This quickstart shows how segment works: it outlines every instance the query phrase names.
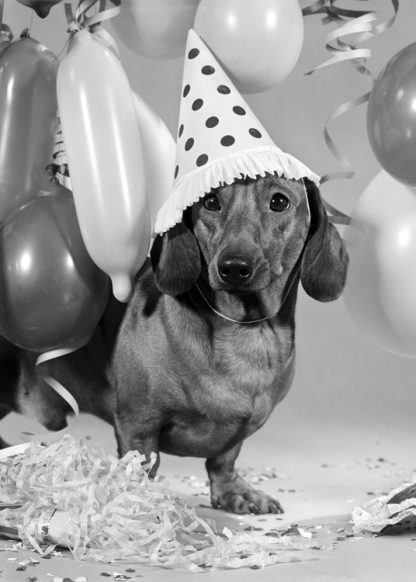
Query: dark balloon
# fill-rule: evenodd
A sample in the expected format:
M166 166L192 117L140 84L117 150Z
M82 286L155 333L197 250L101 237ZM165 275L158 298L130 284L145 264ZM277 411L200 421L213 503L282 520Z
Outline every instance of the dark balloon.
M402 50L393 57L381 72L375 83L369 99L367 115L367 127L370 144L381 166L396 179L410 186L416 186L416 42Z
M0 53L0 222L4 220L11 211L28 201L39 189L44 178L45 168L51 161L57 125L57 111L56 80L58 61L55 55L45 47L31 38L23 38L10 44Z
M60 3L63 0L18 0L18 2L33 9L39 17L43 18L47 17L49 13L51 8L56 4Z
M86 250L81 236L72 195L70 191L54 182L29 202L9 215L0 231L0 333L11 342L23 348L39 352L66 347L79 347L88 341L104 310L109 294L109 279L92 261Z

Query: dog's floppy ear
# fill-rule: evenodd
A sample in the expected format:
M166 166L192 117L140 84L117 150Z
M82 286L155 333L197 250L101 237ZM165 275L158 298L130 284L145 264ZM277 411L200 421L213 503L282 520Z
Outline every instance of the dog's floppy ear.
M164 293L175 296L185 293L193 287L200 275L201 267L200 251L195 237L183 222L181 222L170 229L162 235L158 235L152 246L150 255L156 284L160 290Z
M311 215L311 222L309 238L305 246L301 263L300 277L302 285L307 294L317 300L325 302L337 299L341 293L345 284L348 265L348 255L344 244L336 228L328 220L326 212L321 199L318 187L310 180L304 179Z

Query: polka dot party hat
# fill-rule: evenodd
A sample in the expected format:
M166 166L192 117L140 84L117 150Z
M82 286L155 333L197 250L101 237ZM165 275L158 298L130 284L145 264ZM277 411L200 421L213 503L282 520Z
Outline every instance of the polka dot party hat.
M253 178L274 172L288 179L300 179L306 177L319 185L319 177L294 157L278 148L207 47L194 30L190 30L187 39L177 142L176 165L172 192L158 212L155 227L155 234L161 234L182 221L183 211L211 190L225 184L231 184L237 179L247 177Z

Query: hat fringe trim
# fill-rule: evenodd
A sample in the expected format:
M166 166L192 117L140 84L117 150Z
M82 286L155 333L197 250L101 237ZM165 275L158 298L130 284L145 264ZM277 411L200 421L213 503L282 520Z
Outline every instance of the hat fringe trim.
M263 177L268 173L275 173L280 177L297 180L307 178L319 185L319 176L313 172L305 165L294 157L273 146L268 146L237 152L228 156L214 161L183 176L176 184L170 196L159 210L154 230L155 234L162 234L177 224L182 221L183 211L213 189L223 185L230 185L237 179L249 177L254 179L259 176Z

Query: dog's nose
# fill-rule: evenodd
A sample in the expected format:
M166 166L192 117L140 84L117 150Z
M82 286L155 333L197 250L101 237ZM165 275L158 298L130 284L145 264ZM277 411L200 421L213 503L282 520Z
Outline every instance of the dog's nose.
M237 285L245 282L251 277L253 270L249 261L241 257L225 257L218 263L218 270L221 278L227 283L233 285Z

